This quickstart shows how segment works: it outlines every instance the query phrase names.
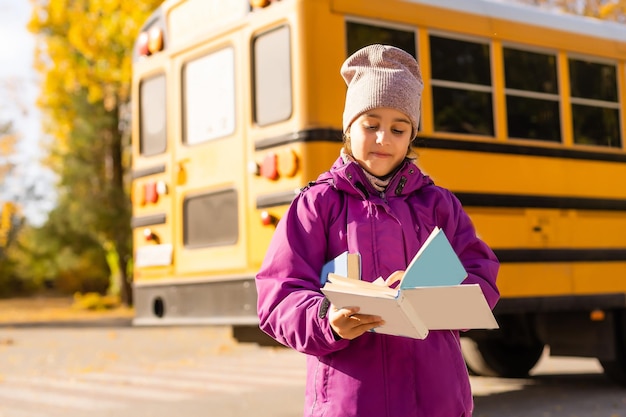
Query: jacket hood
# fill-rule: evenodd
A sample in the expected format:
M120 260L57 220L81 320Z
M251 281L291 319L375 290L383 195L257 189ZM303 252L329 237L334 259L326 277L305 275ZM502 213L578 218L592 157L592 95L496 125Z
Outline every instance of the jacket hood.
M316 182L324 182L331 181L337 189L346 193L356 196L360 196L361 199L368 199L370 195L377 195L379 194L370 183L358 162L349 162L345 163L339 156L332 166L330 170L323 173L319 176ZM405 159L393 175L384 194L387 197L397 196L398 197L405 196L418 190L428 185L434 184L431 178L423 173L411 159Z

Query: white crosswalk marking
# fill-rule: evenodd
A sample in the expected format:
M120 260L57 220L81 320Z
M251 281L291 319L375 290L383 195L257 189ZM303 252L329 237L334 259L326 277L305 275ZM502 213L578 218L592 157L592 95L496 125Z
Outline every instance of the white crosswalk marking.
M7 386L5 383L0 389L0 398L4 398L16 400L20 400L31 403L34 402L44 405L56 406L68 408L87 410L91 410L99 408L112 408L121 406L121 404L113 401L93 399L94 398L85 398L79 395L72 393L68 394L55 392L47 392L35 389L28 386L23 387L15 386Z
M85 372L42 373L35 375L0 375L0 417L61 417L68 411L78 412L111 410L114 415L124 415L116 410L127 408L131 403L144 402L155 403L174 402L214 394L238 395L260 391L269 387L283 387L304 386L305 370L304 357L285 350L275 352L255 351L252 355L226 356L215 355L195 363L144 365L111 365L99 371Z
M182 399L185 396L165 389L161 390L152 388L148 389L141 387L117 386L92 383L84 381L77 377L67 378L37 377L11 376L4 378L5 382L12 384L16 383L23 384L31 384L33 388L48 389L58 389L89 394L109 394L117 397L147 399L173 401Z

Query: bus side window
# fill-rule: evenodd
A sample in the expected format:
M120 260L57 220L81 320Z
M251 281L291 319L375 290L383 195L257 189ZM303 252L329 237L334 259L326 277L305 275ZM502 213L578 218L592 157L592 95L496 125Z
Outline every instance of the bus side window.
M492 94L490 49L487 42L481 43L449 38L435 35L430 35L430 42L432 77L431 81L432 89L435 130L441 132L451 132L490 136L494 135L493 101Z
M385 44L395 46L404 50L417 58L416 51L415 31L404 30L357 22L348 21L346 24L347 46L347 52L346 57L350 55L365 46L376 43Z
M607 63L591 62L587 60L570 58L569 63L570 82L574 139L575 144L602 146L620 148L622 144L620 133L619 104L617 85L616 65Z
M166 78L164 73L141 81L139 92L140 97L139 102L140 133L139 150L141 155L146 156L150 156L160 154L166 151L167 141L167 132L166 127L167 123L166 110Z
M514 138L518 138L561 142L560 110L556 60L556 55L533 52L507 47L503 47L508 136Z
M287 120L292 116L292 84L291 61L290 31L288 26L282 26L259 35L253 40L253 60L254 122L260 126L263 126Z

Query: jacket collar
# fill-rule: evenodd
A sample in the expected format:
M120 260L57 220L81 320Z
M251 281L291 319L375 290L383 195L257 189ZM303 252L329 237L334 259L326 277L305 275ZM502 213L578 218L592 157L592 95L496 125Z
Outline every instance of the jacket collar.
M318 181L331 179L337 189L352 195L360 196L360 199L367 199L371 196L379 194L369 182L366 177L361 167L355 162L344 163L340 156L332 166L330 170L319 176ZM427 185L433 184L433 181L428 176L424 175L415 163L409 159L405 159L400 167L393 176L385 192L385 196L389 198L393 196L405 196L418 190Z

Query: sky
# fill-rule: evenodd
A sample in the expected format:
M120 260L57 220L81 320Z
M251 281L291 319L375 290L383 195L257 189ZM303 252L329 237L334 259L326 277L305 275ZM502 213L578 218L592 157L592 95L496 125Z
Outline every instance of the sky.
M54 175L49 171L38 162L46 155L42 143L46 140L41 130L41 116L35 104L39 89L36 72L33 68L33 60L35 41L34 37L26 28L31 12L30 0L0 0L0 122L12 121L13 129L18 136L17 153L11 158L16 166L12 176L0 187L0 201L10 200L19 202L26 218L32 225L38 225L45 221L47 212L54 206ZM39 194L44 196L43 201L32 202L25 199L23 191L27 186L34 186Z

